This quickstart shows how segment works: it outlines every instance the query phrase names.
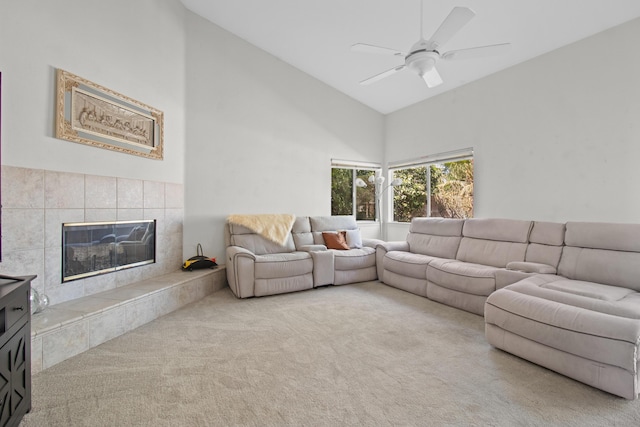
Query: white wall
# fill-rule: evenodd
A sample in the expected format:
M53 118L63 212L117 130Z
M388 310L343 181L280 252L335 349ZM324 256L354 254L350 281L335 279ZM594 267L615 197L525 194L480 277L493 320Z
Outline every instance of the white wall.
M475 147L475 216L558 221L576 220L626 222L637 222L640 215L640 198L635 196L640 185L637 160L640 155L640 56L635 54L640 36L640 19L630 22L387 116L385 155L387 161L400 160L467 147ZM389 229L389 238L403 237L407 228L395 226Z
M182 183L184 178L185 124L184 108L185 64L184 7L176 0L58 0L54 1L28 0L13 1L1 0L0 25L0 69L2 76L2 164L21 167ZM61 68L163 111L165 120L164 161L158 161L70 142L54 138L55 68Z
M13 1L0 0L0 70L3 74L2 163L11 166L185 184L184 256L192 256L199 241L212 256L223 257L222 223L230 213L290 212L300 215L328 215L330 211L330 158L370 161L394 161L471 146L475 147L476 173L475 214L479 217L493 216L558 221L591 220L636 222L640 211L640 199L633 197L639 182L634 163L640 152L640 84L640 57L635 54L635 41L640 39L640 19L384 117L184 9L177 0L99 0ZM156 161L59 140L53 137L55 68L62 68L162 110L165 114L165 160ZM389 238L406 233L406 227L390 227Z
M229 214L256 213L292 213L298 215L330 215L330 158L369 161L380 161L383 154L383 116L194 14L187 12L187 134L184 247L185 257L194 255L197 243L202 243L206 254L224 262L223 224Z

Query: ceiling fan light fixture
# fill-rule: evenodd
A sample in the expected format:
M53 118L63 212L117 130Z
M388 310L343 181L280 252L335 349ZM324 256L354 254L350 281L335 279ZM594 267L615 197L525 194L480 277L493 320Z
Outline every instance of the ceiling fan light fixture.
M434 68L436 61L436 56L438 55L432 52L423 51L414 53L407 57L406 62L407 67L422 77L432 69Z

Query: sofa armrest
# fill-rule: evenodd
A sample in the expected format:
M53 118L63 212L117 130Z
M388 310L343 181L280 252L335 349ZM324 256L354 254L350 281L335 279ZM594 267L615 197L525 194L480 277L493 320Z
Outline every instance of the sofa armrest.
M253 260L255 261L256 257L254 253L242 247L238 246L229 246L226 248L227 258L228 261L232 261L234 257L240 256L244 256L249 257Z
M326 246L324 245L318 244L314 244L312 245L303 245L298 248L299 251L309 252L322 251L326 251L328 250Z
M409 252L409 246L408 242L404 241L394 241L390 242L382 242L377 245L376 248L382 248L385 252L394 251L402 251Z
M237 246L228 246L226 249L226 259L227 263L226 268L227 278L229 286L235 295L239 298L245 298L254 296L255 274L254 269L254 265L256 258L255 254L244 248Z
M376 244L376 267L378 278L380 281L384 282L384 278L383 276L384 270L383 266L384 258L387 252L392 251L402 251L409 252L409 246L408 242L404 241L399 241L385 242L381 241Z
M384 241L379 239L368 238L366 239L362 239L363 246L366 247L376 248L378 244L380 244L384 243Z
M512 261L514 262L509 262L506 266L506 270L511 270L518 271L526 273L551 274L556 274L557 271L555 267L547 264L528 262Z

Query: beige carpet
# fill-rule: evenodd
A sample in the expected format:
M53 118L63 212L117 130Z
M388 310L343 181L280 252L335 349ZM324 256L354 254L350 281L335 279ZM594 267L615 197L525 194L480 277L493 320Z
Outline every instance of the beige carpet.
M475 426L571 426L640 425L640 401L626 401L587 386L490 347L483 336L483 318L374 282L237 301L228 288L44 371L33 377L33 410L23 421L22 426L379 426L429 426L452 425Z

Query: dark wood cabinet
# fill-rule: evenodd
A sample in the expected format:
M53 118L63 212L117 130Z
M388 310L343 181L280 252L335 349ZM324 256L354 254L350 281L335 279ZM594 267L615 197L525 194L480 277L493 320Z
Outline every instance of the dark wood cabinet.
M0 426L17 426L23 417L31 408L31 314L29 301L31 282L35 276L12 278L0 277Z

